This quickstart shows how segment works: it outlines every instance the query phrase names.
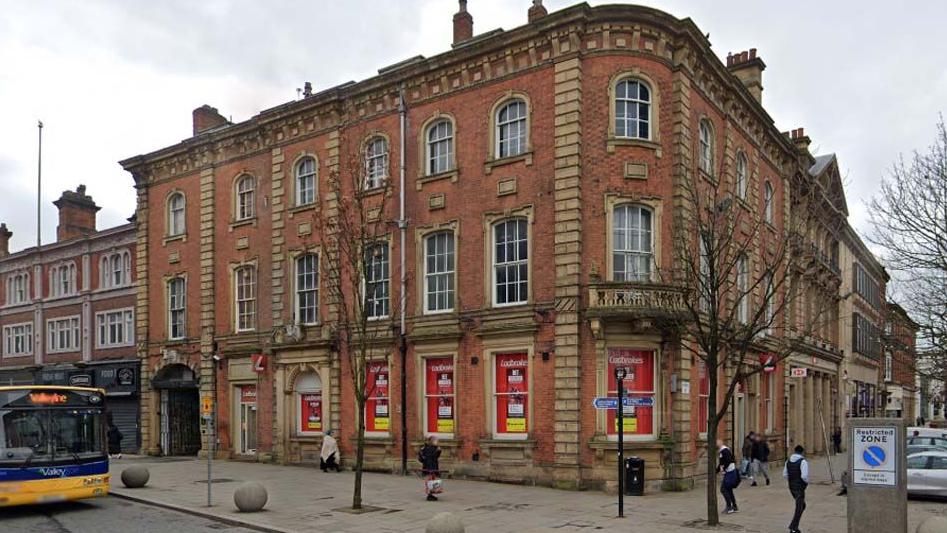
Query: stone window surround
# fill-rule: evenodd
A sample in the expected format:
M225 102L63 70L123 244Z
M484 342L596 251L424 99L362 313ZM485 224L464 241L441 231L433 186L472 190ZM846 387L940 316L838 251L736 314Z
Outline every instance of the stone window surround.
M606 223L605 231L606 251L605 261L606 265L606 279L610 281L614 280L614 267L612 257L614 250L613 233L614 209L619 206L628 204L646 206L652 213L652 264L651 281L657 279L661 266L662 235L661 228L663 213L663 203L660 197L640 197L615 193L606 193L604 201L605 205Z
M307 209L316 208L319 204L319 191L320 161L318 155L313 151L302 149L294 158L290 167L291 175L289 181L288 192L287 196L292 200L288 203L290 213ZM308 157L314 161L315 176L314 174L314 183L313 202L300 204L298 200L298 168L301 162Z
M533 301L533 272L532 268L534 252L532 227L534 223L534 207L530 204L518 208L506 210L502 212L484 212L483 217L484 245L485 249L484 258L484 283L485 301L490 308L503 308L530 305ZM513 218L525 218L527 223L527 301L510 304L498 304L494 302L494 254L495 250L494 237L494 227L497 223Z
M508 90L496 99L490 109L488 135L488 154L486 160L485 167L491 170L495 167L506 163L525 159L528 165L532 163L532 155L533 147L531 138L532 128L532 117L533 105L527 92L514 90ZM526 108L525 120L526 124L525 147L523 151L515 155L499 157L498 120L498 114L502 107L515 100L520 100L525 104Z
M718 145L716 137L716 129L710 117L705 114L701 114L698 119L697 123L696 148L697 171L708 179L715 181L719 178L716 173L716 163L718 159ZM709 153L710 159L709 163L710 171L704 168L702 150L701 146L700 131L702 125L706 125L709 131Z
M187 231L187 199L184 191L174 187L166 196L165 201L165 242L175 239L186 239ZM180 197L182 201L182 227L180 232L172 233L172 219L171 202L175 197Z
M635 146L655 150L657 156L661 157L661 140L660 117L661 94L658 83L638 66L620 70L612 75L608 83L607 91L609 106L609 110L606 140L607 152L614 152L616 146ZM618 83L628 79L634 79L645 83L651 92L650 116L649 125L649 139L616 137L616 93Z
M254 257L245 261L231 262L228 266L229 276L231 287L230 293L232 298L231 313L231 323L233 334L251 334L260 331L260 321L261 317L260 308L260 304L261 300L260 295L261 282L259 274L258 257ZM248 329L238 329L238 318L237 283L236 276L237 270L244 267L252 267L254 275L254 292L253 297L255 310L254 313L253 327Z
M664 354L661 349L661 336L645 335L611 334L606 333L603 341L596 343L596 392L602 396L607 396L608 376L606 375L608 370L607 355L610 347L650 351L654 352L654 406L652 410L653 418L653 433L649 435L624 435L624 441L629 442L653 442L657 440L660 434L663 421L662 407L664 390L661 375ZM617 442L617 435L607 435L607 418L605 410L596 410L595 421L596 435L590 440L595 441Z
M359 152L362 162L362 166L361 171L363 175L361 182L363 185L363 191L371 191L377 189L384 189L386 184L391 178L391 163L392 147L391 140L388 134L381 130L371 130L364 137L359 144ZM370 188L367 187L368 173L368 148L372 142L379 138L383 139L386 147L386 163L384 173L378 186Z
M232 224L238 224L250 222L257 218L258 207L257 196L257 191L261 189L261 181L253 173L248 170L242 170L235 175L232 181L232 189L233 193L232 210L233 215L232 220ZM240 217L240 192L239 188L241 183L248 179L252 182L252 186L249 192L250 196L250 216L244 217Z
M371 316L366 319L370 322L372 322L390 319L393 315L392 303L394 294L392 280L393 280L394 264L392 260L392 253L393 249L390 235L383 235L374 240L366 246L370 247L380 245L386 246L388 253L388 292L387 296L388 302L388 314L381 316ZM366 278L367 270L364 265L365 248L361 249L361 256L363 259L362 275L359 281L360 287L360 297L364 300L367 296Z
M415 248L418 252L415 272L421 273L421 281L415 284L418 301L415 313L423 315L440 315L454 313L458 308L459 287L458 283L459 265L458 261L460 244L460 221L456 219L446 222L417 227L415 231ZM440 232L449 232L454 234L454 305L452 310L430 311L426 310L425 285L423 278L426 273L426 238Z
M296 438L319 437L324 436L326 430L331 429L328 425L329 416L326 415L330 412L328 399L330 395L327 380L322 377L329 375L329 369L325 367L320 367L310 364L305 364L293 370L290 376L289 386L286 392L292 399L294 405L288 411L294 419L290 431L290 435ZM318 391L321 397L322 411L322 431L304 431L300 426L300 402L302 394L310 394L317 391L306 390L301 392L297 387L298 379L305 374L315 374L321 382Z
M165 323L166 327L165 336L167 341L175 343L182 342L186 342L188 326L187 321L188 317L187 308L187 298L188 276L187 272L179 272L167 274L162 278L164 295L163 300L165 304ZM170 290L170 282L176 279L182 279L184 282L183 335L179 337L171 337L171 323Z
M418 169L418 188L424 183L448 178L451 182L456 182L458 178L457 153L458 139L459 134L456 119L452 113L436 110L426 119L422 123L419 129L418 142L418 153L421 159ZM447 171L435 174L428 174L428 159L429 155L427 137L429 128L442 120L448 120L452 128L452 151Z

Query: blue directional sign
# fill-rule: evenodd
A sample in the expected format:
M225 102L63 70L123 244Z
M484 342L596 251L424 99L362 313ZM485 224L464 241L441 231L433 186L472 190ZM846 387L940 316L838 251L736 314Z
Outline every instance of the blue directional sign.
M625 397L622 402L625 407L653 407L654 403L653 397ZM618 409L618 398L614 397L596 397L593 401L593 405L597 410Z

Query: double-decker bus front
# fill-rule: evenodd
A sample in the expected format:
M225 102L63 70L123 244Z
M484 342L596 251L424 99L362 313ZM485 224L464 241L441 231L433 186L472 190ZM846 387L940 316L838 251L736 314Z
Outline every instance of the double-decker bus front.
M0 387L0 507L71 500L104 496L108 494L109 482L105 416L105 393L99 389L71 387L24 386L20 387Z

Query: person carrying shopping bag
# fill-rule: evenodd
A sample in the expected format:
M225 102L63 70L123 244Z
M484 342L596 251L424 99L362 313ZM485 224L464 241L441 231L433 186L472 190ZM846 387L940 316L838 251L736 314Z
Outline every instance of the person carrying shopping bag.
M437 438L433 436L429 436L424 445L418 452L418 459L422 466L422 478L424 479L425 489L428 501L437 501L437 495L443 491L443 483L440 477L439 462L439 458L441 454L441 450L438 446Z

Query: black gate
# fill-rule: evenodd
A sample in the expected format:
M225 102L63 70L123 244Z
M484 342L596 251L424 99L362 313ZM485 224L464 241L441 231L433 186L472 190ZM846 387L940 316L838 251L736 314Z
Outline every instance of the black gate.
M168 395L169 455L196 455L201 447L201 437L199 423L199 395L197 389L173 389L168 391Z

